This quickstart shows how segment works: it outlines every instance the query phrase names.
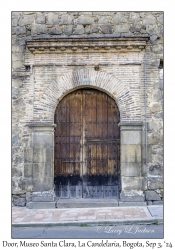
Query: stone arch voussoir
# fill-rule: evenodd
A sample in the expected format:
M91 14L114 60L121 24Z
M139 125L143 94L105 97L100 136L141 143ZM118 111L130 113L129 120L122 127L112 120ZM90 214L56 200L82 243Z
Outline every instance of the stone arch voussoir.
M61 77L55 78L49 85L46 89L42 97L38 102L37 106L39 106L39 111L45 113L46 121L53 122L53 120L55 109L59 101L63 96L72 91L78 88L85 86L93 87L103 91L110 95L116 102L118 106L120 113L121 121L140 121L141 117L141 111L137 104L128 87L125 83L118 79L115 75L111 74L101 71L96 71L92 69L88 69L84 69L76 70L69 73L65 74Z

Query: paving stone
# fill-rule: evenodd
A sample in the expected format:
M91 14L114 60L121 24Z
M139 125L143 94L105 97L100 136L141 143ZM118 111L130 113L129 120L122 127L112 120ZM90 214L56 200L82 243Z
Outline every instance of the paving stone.
M148 208L150 212L153 217L163 217L163 207L160 207L148 206Z
M146 202L123 202L119 201L119 206L123 207L128 206L146 206L147 205Z
M30 208L35 209L54 209L55 207L55 202L29 202L29 208L32 209Z

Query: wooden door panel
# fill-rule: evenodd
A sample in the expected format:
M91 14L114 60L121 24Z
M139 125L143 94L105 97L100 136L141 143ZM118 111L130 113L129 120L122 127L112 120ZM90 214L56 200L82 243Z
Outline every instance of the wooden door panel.
M120 133L118 125L120 120L118 108L114 100L104 93L96 90L88 89L84 90L78 90L65 96L58 105L55 112L55 122L57 125L55 133L55 167L54 167L56 191L57 195L63 198L80 198L81 196L86 197L112 197L112 194L118 195L116 185L119 185L119 179L120 170L119 166L120 154Z

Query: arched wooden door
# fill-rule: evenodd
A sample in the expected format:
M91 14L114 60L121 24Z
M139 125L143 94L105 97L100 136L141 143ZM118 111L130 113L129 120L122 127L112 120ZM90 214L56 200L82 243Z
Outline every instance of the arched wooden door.
M58 105L55 112L55 122L56 126L55 137L55 151L54 174L54 179L56 195L61 198L107 198L118 197L120 186L120 131L118 125L120 119L118 107L113 99L103 92L93 89L80 89L65 96Z

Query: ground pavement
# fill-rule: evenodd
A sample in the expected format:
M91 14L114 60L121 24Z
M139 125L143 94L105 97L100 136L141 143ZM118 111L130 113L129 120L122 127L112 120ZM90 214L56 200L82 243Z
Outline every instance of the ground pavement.
M81 208L73 208L39 209L30 209L26 207L12 207L12 226L17 227L22 226L28 226L55 225L71 225L94 224L103 225L108 224L112 225L133 224L163 224L163 205L158 206L154 206L134 207L115 207Z

